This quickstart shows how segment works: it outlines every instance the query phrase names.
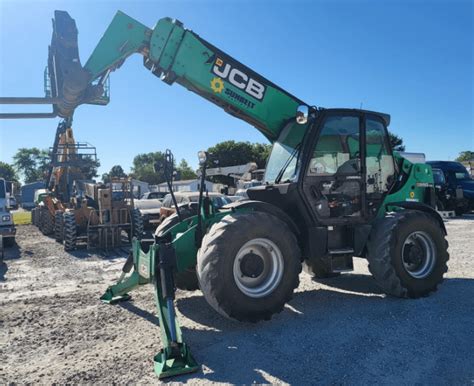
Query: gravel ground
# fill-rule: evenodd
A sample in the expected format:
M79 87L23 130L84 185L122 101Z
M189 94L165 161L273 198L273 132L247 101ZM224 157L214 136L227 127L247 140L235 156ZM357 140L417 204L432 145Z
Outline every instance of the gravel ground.
M185 339L202 368L201 372L173 379L185 383L218 383L365 384L372 383L395 384L474 384L474 261L474 214L446 222L451 257L445 282L433 296L417 300L404 300L387 297L380 292L368 272L366 262L356 258L354 273L316 283L306 274L301 274L301 283L294 298L284 311L270 321L257 324L244 324L223 319L209 307L199 292L177 292L178 313ZM0 384L17 383L132 383L159 384L153 370L152 356L160 349L160 334L153 301L152 286L145 286L133 293L133 300L116 306L102 304L98 299L107 286L116 278L125 258L125 253L106 256L79 251L71 254L66 252L53 240L42 235L32 226L19 226L18 231L18 246L8 250L5 262L0 268Z

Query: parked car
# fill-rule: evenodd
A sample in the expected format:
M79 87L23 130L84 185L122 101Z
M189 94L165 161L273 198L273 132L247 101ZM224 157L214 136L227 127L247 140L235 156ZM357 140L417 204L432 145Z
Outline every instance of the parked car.
M232 202L241 201L245 199L244 197L236 195L230 195L232 196L226 195L227 198Z
M164 197L169 193L167 192L146 192L148 193L144 193L140 199L142 200L153 199L157 199L161 201L163 201Z
M189 215L193 215L197 213L197 209L199 196L199 192L176 192L175 195L178 207L183 207L186 212L189 212ZM168 217L176 212L175 208L173 203L171 194L167 194L163 200L163 204L160 210L161 219ZM215 209L218 209L232 202L228 197L223 194L219 193L208 193L211 201Z
M458 207L464 207L466 201L463 196L462 190L460 187L454 190L450 188L448 184L444 173L441 169L437 168L432 168L434 180L435 188L436 201L435 205L436 205L435 209L439 211L456 211Z
M134 204L135 208L139 209L142 216L145 228L158 225L161 216L160 211L162 204L163 197L168 193L165 192L147 192L138 200L134 200Z
M434 169L442 170L444 176L445 192L444 194L449 196L447 203L448 205L443 210L454 210L457 216L474 209L474 182L464 166L461 163L452 161L428 161L427 163Z

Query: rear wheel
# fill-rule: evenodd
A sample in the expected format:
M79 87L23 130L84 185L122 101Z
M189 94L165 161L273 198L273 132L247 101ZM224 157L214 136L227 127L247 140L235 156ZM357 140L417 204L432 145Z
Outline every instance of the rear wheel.
M144 227L143 220L140 210L136 208L132 210L132 234L134 238L135 236L138 240L142 239L144 231Z
M54 229L54 233L55 239L57 242L62 243L63 239L63 231L64 233L63 226L63 211L59 210L58 209L55 213Z
M77 226L75 217L74 212L70 211L66 211L63 215L63 229L64 247L65 251L70 251L76 249L77 237Z
M46 208L42 208L41 211L40 223L41 225L41 230L44 235L49 235L53 234L54 230L54 218Z
M447 261L449 260L448 247L444 232L437 221L429 214L414 210L402 210L404 211L389 214L384 218L375 223L367 245L369 266L370 271L380 287L388 294L399 297L416 298L426 296L431 292L436 291L437 287L443 280L444 273L447 272Z
M36 217L36 208L33 208L31 211L31 217L32 225L37 226Z
M271 214L260 212L233 214L226 216L219 222L213 225L204 238L197 259L197 272L201 289L208 303L222 315L242 321L256 322L260 320L269 320L273 314L281 312L284 306L292 297L294 289L298 286L301 269L301 256L299 247L295 236L284 222Z

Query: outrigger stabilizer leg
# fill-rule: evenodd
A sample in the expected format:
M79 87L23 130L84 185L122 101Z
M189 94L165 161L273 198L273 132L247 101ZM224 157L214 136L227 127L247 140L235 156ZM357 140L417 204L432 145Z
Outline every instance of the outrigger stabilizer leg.
M199 367L190 352L189 348L183 341L180 327L175 314L174 302L175 296L175 290L173 272L176 267L176 254L173 246L169 243L160 244L158 256L159 264L155 264L156 270L154 277L155 293L155 297L160 319L161 335L164 348L154 357L154 369L159 378L163 378L197 371Z
M124 265L122 269L122 272L120 277L116 284L108 287L106 291L100 298L102 302L110 304L115 304L122 301L128 301L131 297L127 292L132 290L140 284L140 277L137 271L134 270L132 274L124 281L126 274L130 272L134 264L134 254L130 252Z
M112 304L130 299L128 292L140 285L153 282L155 289L155 300L160 322L161 336L163 347L154 357L154 369L159 378L164 378L198 371L199 367L190 352L189 348L183 341L180 327L176 317L174 305L175 291L173 271L176 267L176 253L171 243L162 241L150 247L148 253L143 253L140 248L140 242L135 240L133 244L133 252L129 256L122 269L122 273L117 283L109 287L100 299L106 303ZM124 278L134 267L133 271L129 277ZM147 273L146 277L141 275L140 272ZM137 270L140 266L142 271Z

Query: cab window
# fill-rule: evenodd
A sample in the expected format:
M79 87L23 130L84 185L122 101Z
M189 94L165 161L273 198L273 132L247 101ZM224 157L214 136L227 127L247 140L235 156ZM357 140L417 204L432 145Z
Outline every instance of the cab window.
M368 116L366 120L366 157L367 179L367 192L370 193L384 192L388 190L392 183L395 170L393 157L390 154L389 144L384 125L378 118Z
M350 174L358 172L360 163L360 153L359 148L360 144L359 125L359 118L352 116L336 116L327 118L315 146L309 166L308 175L313 176L329 176L338 173Z

